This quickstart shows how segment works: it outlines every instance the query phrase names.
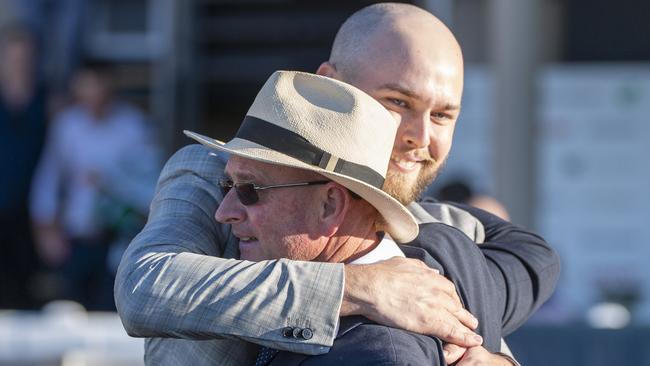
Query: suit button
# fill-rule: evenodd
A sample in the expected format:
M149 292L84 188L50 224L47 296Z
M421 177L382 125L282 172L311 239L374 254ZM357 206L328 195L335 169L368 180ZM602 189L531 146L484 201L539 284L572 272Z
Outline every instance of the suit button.
M302 330L301 335L303 339L308 340L312 338L313 337L313 333L311 329L310 328L306 328Z
M301 335L302 329L297 327L295 329L294 327L292 334L293 338L300 339L301 339Z
M283 327L282 333L283 337L288 338L289 338L293 337L293 333L294 329L293 327L285 327L284 329Z

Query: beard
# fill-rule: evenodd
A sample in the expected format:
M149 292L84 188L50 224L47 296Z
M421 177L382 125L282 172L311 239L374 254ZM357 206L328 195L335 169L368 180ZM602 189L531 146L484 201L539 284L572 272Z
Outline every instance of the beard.
M384 191L404 205L407 206L416 200L435 178L446 162L446 159L437 165L433 159L428 159L421 161L422 166L415 179L411 178L406 174L393 170L389 169L382 189ZM388 231L388 225L383 216L379 215L376 224L377 231Z
M383 190L404 205L408 205L418 199L425 189L429 186L443 166L446 159L441 164L437 164L432 160L425 160L421 162L422 166L418 174L414 179L403 173L393 170L388 170Z

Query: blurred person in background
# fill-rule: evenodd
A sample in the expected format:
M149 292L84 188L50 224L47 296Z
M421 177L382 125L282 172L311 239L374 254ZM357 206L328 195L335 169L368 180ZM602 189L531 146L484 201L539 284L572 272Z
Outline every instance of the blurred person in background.
M35 41L32 34L20 26L11 26L0 31L0 166L2 170L0 174L0 308L30 308L36 305L30 290L34 274L38 266L31 234L28 207L29 188L46 135L46 102L45 91L39 79L36 66L37 54Z
M15 8L20 4L15 0L0 0L0 27L4 28L16 22L24 23L19 16L19 11Z
M436 200L454 202L465 204L484 210L505 220L510 220L510 216L504 205L496 199L488 194L478 193L469 186L471 185L462 180L454 180L445 184L436 191L432 197L428 196L423 198L423 202L435 202Z
M155 182L155 172L159 166L153 137L144 115L134 107L114 97L108 65L99 63L87 63L73 77L71 88L75 103L54 118L32 187L31 212L39 255L48 266L60 269L64 297L79 302L90 310L114 310L112 295L113 274L108 262L110 248L139 229L144 220Z
M0 0L0 26L5 22L19 22L30 27L41 41L40 55L45 62L41 62L43 78L48 87L48 103L51 109L57 110L65 106L67 91L67 85L74 70L78 67L81 60L81 45L83 21L88 9L96 2L83 0Z

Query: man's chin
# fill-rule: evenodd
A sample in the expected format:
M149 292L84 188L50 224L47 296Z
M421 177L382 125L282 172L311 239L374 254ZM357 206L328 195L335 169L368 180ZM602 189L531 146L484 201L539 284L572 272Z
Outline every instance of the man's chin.
M414 193L415 195L415 187L417 180L407 174L405 174L398 172L390 171L388 174L384 185L383 190L401 203L406 205L415 200Z
M394 170L389 170L386 179L383 190L404 205L407 205L419 198L422 193L434 179L438 169L431 163L421 167L417 172L405 173Z
M243 260L252 261L256 261L254 262L260 261L254 257L256 256L253 256L248 253L243 252L241 253L240 254L239 259Z
M240 254L239 258L243 260L254 261L256 262L262 260L261 256L262 257L257 249L254 245L248 245L241 242L240 241L239 248Z

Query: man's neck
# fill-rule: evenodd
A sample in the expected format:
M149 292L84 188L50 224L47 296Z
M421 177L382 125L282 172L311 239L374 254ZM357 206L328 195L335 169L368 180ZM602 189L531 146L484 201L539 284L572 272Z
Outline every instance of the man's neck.
M382 239L375 230L374 225L368 225L363 235L339 235L331 237L325 249L314 261L338 263L347 263L366 254L376 248Z
M369 252L360 257L359 257L347 263L349 264L370 264L389 259L395 257L404 257L404 254L395 241L387 234L385 234L382 239L380 243L373 249Z

